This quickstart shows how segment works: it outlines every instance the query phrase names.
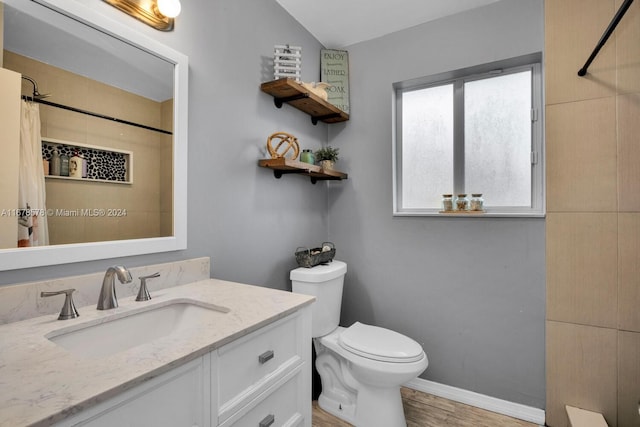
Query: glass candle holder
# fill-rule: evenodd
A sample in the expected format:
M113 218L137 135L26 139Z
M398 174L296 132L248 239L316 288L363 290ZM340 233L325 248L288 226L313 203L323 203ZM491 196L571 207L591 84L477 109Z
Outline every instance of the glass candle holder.
M315 156L312 150L310 149L303 149L301 154L300 155L300 161L305 163L314 164L315 164Z
M456 201L456 210L459 211L467 211L469 208L469 201L467 198L467 194L458 194Z
M454 210L453 194L443 194L442 203L442 210L446 212L449 212Z
M470 202L470 210L473 211L483 211L483 205L484 201L481 193L473 193Z

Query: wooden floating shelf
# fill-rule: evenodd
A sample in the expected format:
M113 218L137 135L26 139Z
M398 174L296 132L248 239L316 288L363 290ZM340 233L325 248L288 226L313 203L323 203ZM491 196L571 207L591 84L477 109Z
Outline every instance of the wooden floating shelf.
M274 171L274 176L279 179L285 174L297 174L309 176L313 184L321 180L341 180L349 178L347 174L333 169L324 169L319 166L284 158L279 158L275 159L267 159L259 160L259 166L271 169Z
M273 96L276 107L281 108L284 103L287 103L311 116L312 123L315 125L319 121L326 123L335 123L349 120L349 115L345 112L311 92L293 79L289 78L283 78L277 80L266 82L261 84L262 91Z

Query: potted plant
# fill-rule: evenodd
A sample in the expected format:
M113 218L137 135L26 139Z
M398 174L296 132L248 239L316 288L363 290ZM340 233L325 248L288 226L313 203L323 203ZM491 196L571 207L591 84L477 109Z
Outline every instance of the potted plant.
M324 169L333 169L334 164L338 159L338 155L339 149L329 146L320 149L315 152L315 158L317 163Z

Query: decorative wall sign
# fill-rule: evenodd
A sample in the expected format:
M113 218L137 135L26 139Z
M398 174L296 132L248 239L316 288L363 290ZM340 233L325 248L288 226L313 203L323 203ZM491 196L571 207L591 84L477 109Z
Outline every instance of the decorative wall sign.
M276 80L282 78L292 78L299 82L301 77L301 52L302 48L298 46L292 46L288 44L286 45L274 45L274 77Z
M348 114L350 110L349 95L349 72L348 51L329 49L321 49L321 81L333 85L327 89L328 95L328 102L339 108Z

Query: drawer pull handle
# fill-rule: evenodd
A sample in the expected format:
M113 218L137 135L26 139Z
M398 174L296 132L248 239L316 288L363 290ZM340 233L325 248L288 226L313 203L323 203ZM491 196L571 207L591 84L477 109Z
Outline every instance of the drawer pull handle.
M272 425L275 421L275 418L273 414L269 414L269 415L264 418L264 419L260 421L258 427L268 427Z
M268 361L274 357L274 352L273 350L269 350L259 355L259 363L262 364L266 363Z

